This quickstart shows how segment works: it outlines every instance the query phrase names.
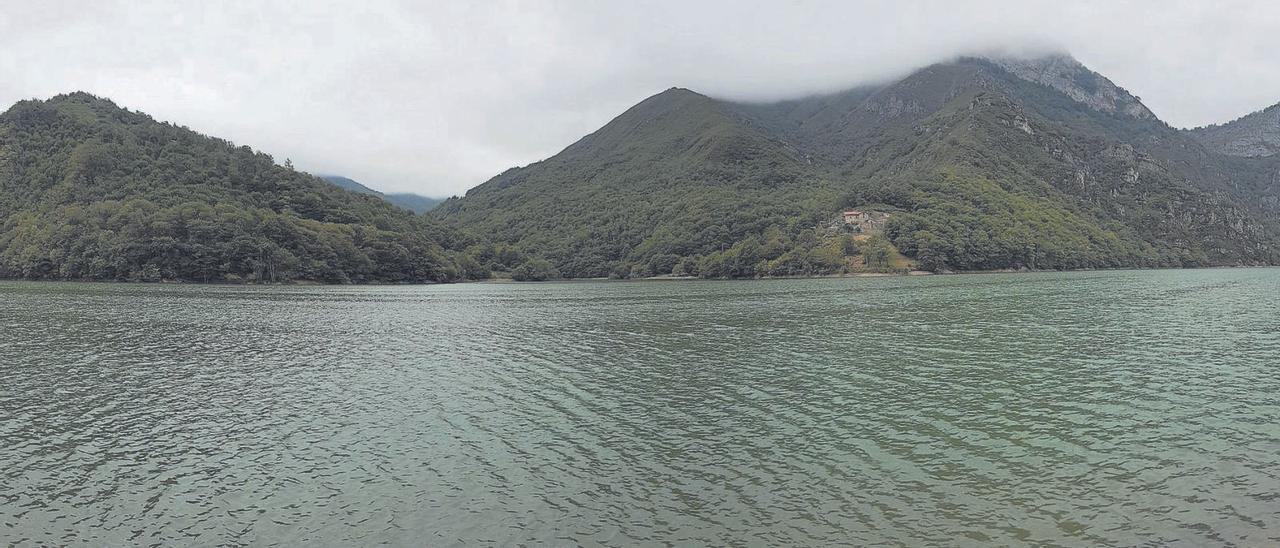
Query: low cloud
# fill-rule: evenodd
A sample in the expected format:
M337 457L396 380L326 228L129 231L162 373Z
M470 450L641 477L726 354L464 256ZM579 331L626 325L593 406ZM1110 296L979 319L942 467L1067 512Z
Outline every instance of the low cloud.
M82 89L163 119L258 148L313 172L344 174L378 189L440 195L458 194L504 169L548 157L645 97L674 85L737 100L762 101L833 91L864 82L890 79L914 68L966 53L1066 51L1136 94L1163 119L1180 127L1225 121L1280 101L1280 56L1275 55L1275 37L1280 35L1280 5L1266 2L1059 2L1024 2L738 2L371 2L358 5L346 2L60 2L11 4L0 11L0 103Z

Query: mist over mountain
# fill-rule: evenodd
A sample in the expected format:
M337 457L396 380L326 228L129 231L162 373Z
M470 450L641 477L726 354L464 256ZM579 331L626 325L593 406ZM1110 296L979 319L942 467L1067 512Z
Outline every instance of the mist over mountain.
M384 193L370 188L350 178L336 175L319 175L320 178L347 190L376 196L396 205L420 214L430 210L443 201L442 199L432 198L412 193Z
M1271 264L1277 262L1276 173L1272 164L1229 156L1162 122L1134 95L1064 54L1033 58L966 58L930 66L890 83L821 96L763 104L735 103L677 88L652 96L549 159L505 172L438 208L433 214L460 227L547 257L565 275L578 277L676 275L731 277L827 273L888 266L879 239L923 269L938 270ZM836 222L846 209L886 215L885 225L868 230Z
M372 189L352 179L346 177L334 175L326 175L322 174L317 176L326 181L344 189L358 193L376 196L382 196L381 192Z
M261 1L11 0L0 6L0 548L7 546L985 546L1280 547L1280 52L1280 2L1260 0L774 0Z

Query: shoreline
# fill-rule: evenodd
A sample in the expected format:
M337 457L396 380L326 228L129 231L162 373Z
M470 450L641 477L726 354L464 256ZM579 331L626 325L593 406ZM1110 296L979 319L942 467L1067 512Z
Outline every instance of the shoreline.
M642 278L617 279L604 277L582 278L563 278L538 281L516 281L509 278L492 278L477 280L461 280L449 282L376 282L337 284L305 280L271 283L253 283L178 281L171 280L151 281L59 279L0 278L0 282L117 284L122 285L161 286L261 287L376 287L421 286L476 284L530 284L553 283L624 282L666 282L786 280L919 277L1006 274L1038 274L1049 273L1153 271L1280 268L1280 265L1221 265L1200 267L1128 267L1060 270L1005 269L932 272L915 270L900 273L892 272L866 272L812 275L780 276L768 276L752 278L704 278L693 276L658 276Z
M552 283L619 282L665 282L742 281L875 278L893 278L1008 274L1078 273L1088 272L1127 272L1197 270L1257 269L1280 268L1279 265L1225 265L1194 267L1126 267L1054 270L1010 269L971 270L936 272L913 270L903 273L887 273L867 272L813 275L781 276L768 276L752 278L703 278L695 276L657 276L641 278L615 279L606 277L549 279L541 281L515 281L509 278L493 278L482 280L466 280L444 284L529 284Z

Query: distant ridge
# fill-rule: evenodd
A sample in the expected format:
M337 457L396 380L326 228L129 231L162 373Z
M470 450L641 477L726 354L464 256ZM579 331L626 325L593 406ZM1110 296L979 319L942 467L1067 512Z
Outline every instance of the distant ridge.
M396 205L419 214L429 211L444 200L433 198L411 193L384 193L371 189L352 179L343 176L333 175L318 175L323 179L342 188L356 192L376 196Z
M1189 134L1208 148L1219 153L1234 156L1256 158L1275 156L1280 153L1280 103L1256 112L1227 123L1189 130Z

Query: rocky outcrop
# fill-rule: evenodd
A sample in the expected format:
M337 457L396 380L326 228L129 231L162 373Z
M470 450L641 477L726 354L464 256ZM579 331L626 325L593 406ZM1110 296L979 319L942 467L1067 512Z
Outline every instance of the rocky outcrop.
M1010 58L990 59L997 65L1019 78L1050 87L1098 111L1121 114L1140 119L1156 119L1155 115L1136 97L1104 77L1090 70L1068 55L1060 54L1028 59Z
M1253 113L1228 123L1189 130L1188 133L1210 150L1227 155L1246 157L1265 157L1280 154L1280 103L1264 110Z

